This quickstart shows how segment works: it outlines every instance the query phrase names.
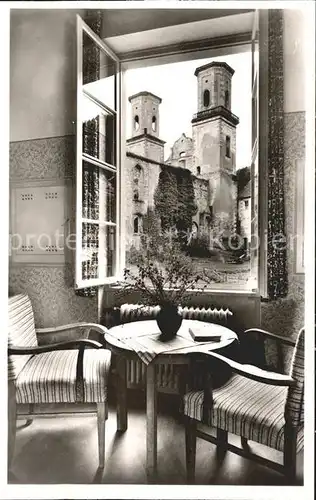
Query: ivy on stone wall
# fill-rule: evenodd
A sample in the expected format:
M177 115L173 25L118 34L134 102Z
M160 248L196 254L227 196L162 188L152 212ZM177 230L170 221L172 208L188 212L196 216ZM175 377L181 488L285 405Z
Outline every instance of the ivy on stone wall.
M158 184L155 192L154 199L155 209L160 218L162 230L176 229L180 240L185 243L187 231L191 231L192 225L192 217L197 213L197 207L195 203L193 181L190 171L177 167L163 166L159 176Z
M167 168L162 168L160 173L157 187L154 196L154 205L161 222L161 229L164 231L169 230L176 225L178 206L178 194L176 177L174 172Z

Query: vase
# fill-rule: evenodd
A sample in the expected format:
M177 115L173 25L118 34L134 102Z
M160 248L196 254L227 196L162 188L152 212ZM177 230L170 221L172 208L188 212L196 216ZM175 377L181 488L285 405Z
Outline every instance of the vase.
M182 323L182 316L178 310L178 306L172 305L162 305L158 313L156 319L158 326L161 332L160 339L161 341L165 341L173 339L176 335Z

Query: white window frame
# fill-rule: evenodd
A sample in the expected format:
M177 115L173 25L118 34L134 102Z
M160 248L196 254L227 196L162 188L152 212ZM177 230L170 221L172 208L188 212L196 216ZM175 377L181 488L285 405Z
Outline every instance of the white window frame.
M121 254L119 250L121 247L121 229L122 225L121 214L121 191L120 187L122 183L120 166L121 161L121 74L120 59L93 31L82 19L78 14L77 17L77 112L76 135L76 243L75 276L75 285L77 289L108 284L112 283L118 278L118 271L122 267L120 262ZM116 219L115 223L107 222L101 223L105 226L115 226L116 230L115 239L115 268L116 272L114 276L83 280L82 275L82 227L84 222L90 222L82 217L82 176L83 170L82 166L84 159L100 168L105 167L105 170L115 172L116 176ZM116 66L115 83L116 111L115 115L116 119L116 169L114 170L111 165L100 161L83 152L82 132L83 128L82 113L83 98L88 98L97 104L100 109L113 114L113 110L107 107L104 103L100 103L96 98L83 88L83 76L82 72L83 64L83 35L84 31L102 51L115 62Z
M246 37L246 33L226 35L222 45L220 38L198 40L190 46L190 50L181 48L179 44L174 51L172 44L161 48L155 47L151 50L146 49L137 51L131 53L120 51L120 99L121 107L118 115L117 126L120 122L118 137L121 137L120 150L117 154L118 164L118 179L117 186L121 186L118 195L118 211L121 230L116 232L119 239L117 243L118 263L117 274L114 278L86 281L85 286L101 285L106 284L112 285L122 279L125 262L125 245L124 208L119 200L125 200L124 193L124 161L118 161L126 158L125 134L126 112L126 100L124 81L124 75L127 70L138 67L170 63L182 60L190 60L236 53L251 49L252 35L251 29ZM207 288L202 294L222 293L266 296L266 250L265 245L260 245L259 253L258 276L256 288L234 288L229 286L221 288ZM266 237L266 189L262 189L264 194L259 201L259 241L265 241ZM264 172L266 171L266 151L263 145L264 153L259 155L260 182L261 188L266 181ZM260 112L266 93L264 72L266 68L262 66L259 73L259 80L261 77L263 84L258 86L263 95L258 99ZM258 142L263 142L260 132L260 122L262 125L262 118L259 122ZM262 36L260 31L260 44L266 35L265 31ZM260 27L265 25L265 20L259 22ZM111 39L104 38L107 44ZM261 10L256 12L268 14ZM203 50L203 56L200 55ZM255 10L253 13L255 18Z

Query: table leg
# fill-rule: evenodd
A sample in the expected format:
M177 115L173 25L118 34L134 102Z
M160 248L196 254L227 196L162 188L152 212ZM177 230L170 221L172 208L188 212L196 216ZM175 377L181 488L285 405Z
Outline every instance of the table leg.
M146 409L147 417L147 477L149 482L154 482L156 477L157 469L157 399L156 376L156 367L154 363L150 363L147 367L146 381L146 403L147 411Z
M127 388L126 359L122 356L118 356L117 361L117 395L116 393L117 401L117 430L123 432L127 430Z

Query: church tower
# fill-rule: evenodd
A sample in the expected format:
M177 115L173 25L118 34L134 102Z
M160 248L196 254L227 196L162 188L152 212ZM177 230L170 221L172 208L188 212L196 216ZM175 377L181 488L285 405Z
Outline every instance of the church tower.
M143 91L129 97L129 101L131 104L131 112L132 128L131 137L126 140L126 173L125 177L126 213L126 232L127 248L135 247L139 248L143 225L144 216L147 214L148 209L152 209L154 205L154 195L158 182L160 171L160 164L164 162L164 146L165 142L159 138L159 107L162 101L161 98L147 91Z
M212 226L219 231L225 231L228 236L234 232L237 210L237 193L235 180L236 164L236 127L239 122L238 117L231 112L231 102L232 80L234 71L226 62L212 62L196 69L198 97L197 107L198 111L192 119L192 133L194 148L194 166L195 174L198 174L209 181L209 204L212 215Z
M132 136L127 141L127 145L128 151L144 156L159 162L164 162L164 147L165 141L162 141L159 137L159 106L162 102L161 98L147 91L143 91L129 97L132 109Z

